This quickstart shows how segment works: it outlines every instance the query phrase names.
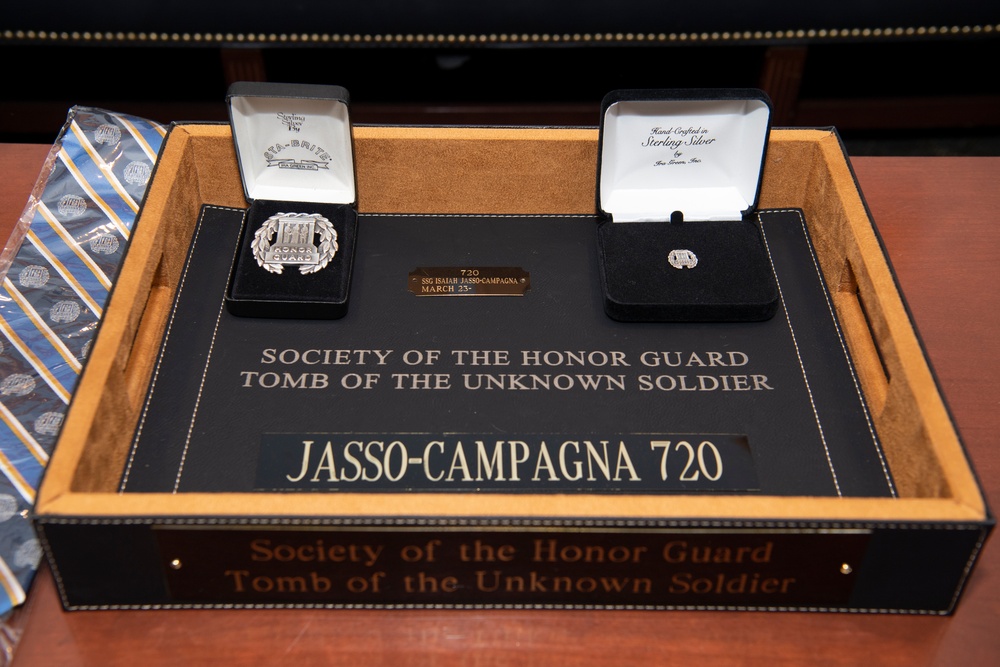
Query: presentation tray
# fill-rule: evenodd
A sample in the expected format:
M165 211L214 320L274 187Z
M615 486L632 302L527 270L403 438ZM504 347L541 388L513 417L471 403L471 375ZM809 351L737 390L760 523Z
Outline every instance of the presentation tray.
M354 127L359 229L352 310L334 323L229 317L219 299L246 208L229 125L189 123L172 126L94 346L40 490L34 518L66 609L290 606L363 607L598 607L853 611L950 614L993 523L834 129L771 129L757 220L767 240L785 245L774 265L783 300L779 314L767 322L736 324L621 324L603 316L596 276L596 128ZM457 269L518 276L518 292L469 297L422 293L419 284L480 286L447 274ZM324 369L301 365L306 354L332 361ZM745 390L735 398L717 399L719 387ZM270 364L292 362L300 365L274 373ZM760 362L777 345L780 361ZM597 382L605 395L579 387Z

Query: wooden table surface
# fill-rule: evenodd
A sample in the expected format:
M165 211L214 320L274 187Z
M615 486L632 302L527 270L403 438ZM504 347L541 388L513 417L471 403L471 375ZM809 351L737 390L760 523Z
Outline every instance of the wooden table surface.
M42 568L26 602L8 622L9 629L22 634L14 652L13 667L45 666L274 665L501 665L686 664L903 666L1000 664L1000 545L989 541L953 617L773 612L734 612L382 610L229 610L62 612L50 573ZM870 157L851 160L943 391L992 507L1000 504L1000 223L1000 157ZM24 207L49 147L0 143L0 238L6 239Z

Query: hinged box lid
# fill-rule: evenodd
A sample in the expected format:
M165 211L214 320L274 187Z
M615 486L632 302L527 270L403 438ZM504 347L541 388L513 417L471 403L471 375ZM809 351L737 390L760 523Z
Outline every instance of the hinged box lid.
M340 86L238 82L231 85L226 96L244 191L248 201L263 200L351 204L357 201L348 91Z
M597 208L610 216L614 222L643 222L668 220L678 212L687 220L738 220L756 206L770 125L770 100L761 89L706 89L619 90L608 93L601 104Z

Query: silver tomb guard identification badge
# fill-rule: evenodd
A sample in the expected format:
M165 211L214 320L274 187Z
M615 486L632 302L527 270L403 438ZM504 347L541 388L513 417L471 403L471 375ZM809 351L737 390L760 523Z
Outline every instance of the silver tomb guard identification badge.
M296 213L279 213L268 218L256 232L251 245L258 265L271 273L282 274L285 265L298 265L302 274L316 273L325 267L338 251L337 233L332 224L328 219L318 214ZM318 234L318 246L315 240Z
M668 257L668 261L671 266L676 269L692 269L696 267L698 263L698 258L696 254L690 250L686 249L675 249L670 251Z

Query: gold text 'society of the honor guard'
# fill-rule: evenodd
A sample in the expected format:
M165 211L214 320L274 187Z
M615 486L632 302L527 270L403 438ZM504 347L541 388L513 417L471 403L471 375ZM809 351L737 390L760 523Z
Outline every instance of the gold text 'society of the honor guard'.
M279 213L268 218L255 234L252 244L254 255L259 266L272 273L281 274L285 265L298 265L301 274L309 274L317 272L326 267L338 250L337 233L331 222L326 218L318 214L296 213Z

